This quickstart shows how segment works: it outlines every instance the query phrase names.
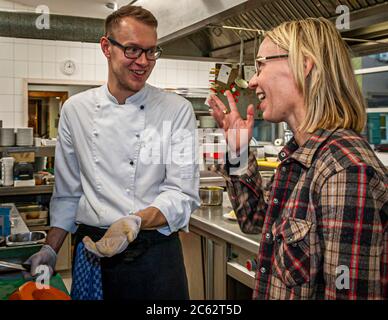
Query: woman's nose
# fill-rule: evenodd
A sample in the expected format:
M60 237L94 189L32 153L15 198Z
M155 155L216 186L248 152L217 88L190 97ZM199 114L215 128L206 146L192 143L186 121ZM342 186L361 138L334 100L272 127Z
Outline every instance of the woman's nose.
M257 78L258 78L256 74L249 80L248 86L250 90L251 89L252 90L256 88L258 84L257 83Z

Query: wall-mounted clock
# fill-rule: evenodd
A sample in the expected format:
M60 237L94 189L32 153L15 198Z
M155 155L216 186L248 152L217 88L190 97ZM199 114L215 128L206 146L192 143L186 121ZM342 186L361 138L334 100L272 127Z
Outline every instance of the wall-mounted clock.
M62 63L62 72L67 75L73 75L76 69L76 65L74 61L70 60L67 60Z

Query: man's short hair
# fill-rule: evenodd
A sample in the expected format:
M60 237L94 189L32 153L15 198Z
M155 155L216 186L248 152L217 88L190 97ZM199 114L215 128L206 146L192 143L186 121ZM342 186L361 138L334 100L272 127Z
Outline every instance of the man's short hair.
M135 19L140 22L152 27L157 28L158 24L157 20L153 14L149 11L139 6L126 5L120 8L112 13L106 18L105 23L105 35L111 35L113 31L119 24L123 18L129 17Z

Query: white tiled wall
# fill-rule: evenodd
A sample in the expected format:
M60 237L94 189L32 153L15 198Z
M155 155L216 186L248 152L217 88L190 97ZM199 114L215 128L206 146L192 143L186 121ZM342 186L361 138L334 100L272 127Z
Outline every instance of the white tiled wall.
M27 125L23 122L23 78L62 80L70 80L107 81L107 63L98 43L90 43L28 39L0 37L0 118L3 122L3 127L18 127ZM148 82L153 85L164 88L177 87L208 87L210 69L214 67L214 63L206 62L161 59L157 61L154 71L150 77ZM76 61L76 71L72 76L64 75L61 71L61 63L69 59Z

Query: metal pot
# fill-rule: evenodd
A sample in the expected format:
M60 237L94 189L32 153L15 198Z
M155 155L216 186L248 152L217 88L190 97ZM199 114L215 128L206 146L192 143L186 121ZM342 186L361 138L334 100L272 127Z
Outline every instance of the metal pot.
M210 206L217 206L222 205L223 199L223 188L221 187L213 186L209 186L207 187L201 187L199 191L199 193L201 200L201 205Z

